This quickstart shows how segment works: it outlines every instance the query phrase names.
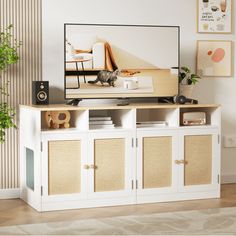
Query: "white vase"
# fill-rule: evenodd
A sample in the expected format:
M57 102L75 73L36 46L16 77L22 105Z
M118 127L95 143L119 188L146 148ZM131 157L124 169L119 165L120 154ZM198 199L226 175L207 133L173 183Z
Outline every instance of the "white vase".
M184 96L188 98L192 98L193 88L194 90L194 85L184 85L180 84L180 89L179 94Z

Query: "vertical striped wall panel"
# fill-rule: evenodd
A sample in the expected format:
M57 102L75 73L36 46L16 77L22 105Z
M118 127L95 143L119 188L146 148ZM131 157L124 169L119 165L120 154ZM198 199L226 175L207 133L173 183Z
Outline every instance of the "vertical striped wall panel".
M18 114L19 104L30 104L31 100L31 81L36 80L41 80L42 72L42 57L41 46L42 42L41 37L41 0L0 0L0 24L1 30L10 24L14 26L12 33L17 40L23 42L19 49L20 61L16 64L9 67L6 72L1 74L0 84L3 84L9 82L8 90L9 96L6 98L0 96L0 100L7 99L11 106L15 107ZM0 189L10 189L19 188L19 146L18 131L15 129L9 129L6 136L6 141L4 144L0 144ZM18 124L18 117L16 114L16 121Z

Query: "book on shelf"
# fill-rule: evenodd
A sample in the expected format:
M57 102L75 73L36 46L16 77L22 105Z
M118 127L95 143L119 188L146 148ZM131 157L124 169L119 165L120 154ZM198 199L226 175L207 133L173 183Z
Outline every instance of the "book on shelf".
M164 121L140 121L142 122L137 122L136 125L138 127L163 127L168 126L168 122Z
M90 117L89 116L89 121L108 121L112 120L111 117L105 116L100 116L92 117L94 116Z
M97 120L91 121L90 119L89 124L92 125L100 125L98 124L104 125L113 124L113 121L111 120Z
M113 124L93 124L91 125L90 123L89 128L92 129L106 129L115 128L115 125Z

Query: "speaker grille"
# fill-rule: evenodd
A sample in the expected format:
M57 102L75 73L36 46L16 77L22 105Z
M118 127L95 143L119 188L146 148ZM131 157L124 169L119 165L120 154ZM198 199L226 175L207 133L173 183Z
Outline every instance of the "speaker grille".
M49 82L47 81L33 81L32 84L32 103L36 105L41 105L50 103L49 102Z

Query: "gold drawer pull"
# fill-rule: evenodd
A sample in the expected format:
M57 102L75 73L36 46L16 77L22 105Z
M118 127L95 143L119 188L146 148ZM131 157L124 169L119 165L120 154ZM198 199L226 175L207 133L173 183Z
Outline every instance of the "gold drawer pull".
M95 165L90 165L89 168L92 169L97 169L97 166Z
M179 164L177 165L181 164L181 161L180 160L175 160L175 164Z
M188 162L184 160L180 160L180 163L186 165L184 164L188 164Z
M175 164L179 164L178 165L183 164L186 165L184 164L188 164L188 162L184 160L175 160Z
M90 168L89 165L84 165L83 168L85 169L89 169Z

